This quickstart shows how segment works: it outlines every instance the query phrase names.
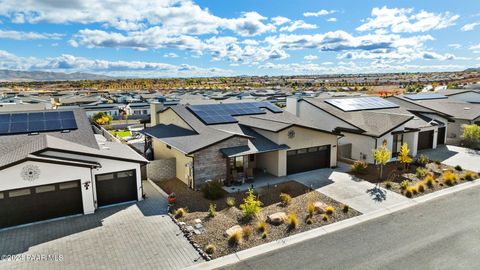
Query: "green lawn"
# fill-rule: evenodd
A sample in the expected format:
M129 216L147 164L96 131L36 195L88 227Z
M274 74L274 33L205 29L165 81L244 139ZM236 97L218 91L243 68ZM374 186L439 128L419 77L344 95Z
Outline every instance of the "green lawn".
M114 135L119 135L117 136L124 138L122 137L127 137L132 135L130 131L118 130L111 130L110 132Z

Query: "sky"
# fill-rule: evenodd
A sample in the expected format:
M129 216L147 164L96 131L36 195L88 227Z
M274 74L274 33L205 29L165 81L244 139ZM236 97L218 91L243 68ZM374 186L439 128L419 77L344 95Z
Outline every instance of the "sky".
M476 0L441 1L437 0L397 1L327 0L197 0L69 0L0 0L0 69L67 72L85 72L125 77L173 77L279 75L299 75L396 72L453 71L480 66L480 2Z

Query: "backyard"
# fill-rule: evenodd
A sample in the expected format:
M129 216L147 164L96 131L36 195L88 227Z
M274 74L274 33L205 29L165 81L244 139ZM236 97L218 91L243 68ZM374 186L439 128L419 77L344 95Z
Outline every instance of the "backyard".
M132 135L131 131L127 130L111 130L110 132L115 136L122 137L120 138L128 137L132 136Z

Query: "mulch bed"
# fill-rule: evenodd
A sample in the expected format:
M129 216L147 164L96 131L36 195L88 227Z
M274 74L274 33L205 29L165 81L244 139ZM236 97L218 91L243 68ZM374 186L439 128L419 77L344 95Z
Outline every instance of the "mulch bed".
M351 208L346 212L342 211L342 204L316 191L311 191L306 187L298 182L292 181L266 188L256 190L264 206L257 218L246 220L238 206L245 196L245 192L228 194L229 198L235 196L237 207L228 208L224 199L212 201L204 199L203 194L189 189L177 179L158 183L160 187L168 193L174 191L178 197L174 208L185 207L190 211L183 217L177 219L189 225L195 225L194 219L200 219L205 229L205 233L191 236L196 244L203 248L212 243L216 248L213 258L219 257L279 239L338 221L362 214ZM262 233L255 228L259 220L265 221L267 216L276 212L295 213L299 220L299 226L295 229L290 230L286 223L278 226L268 225L268 237L262 240ZM312 225L305 222L308 215L307 208L308 203L320 201L335 208L335 212L325 222L320 215L314 215ZM225 231L234 225L251 226L254 232L248 239L244 239L240 245L232 245L224 235ZM283 192L290 194L292 198L291 205L285 206L280 203L279 194ZM211 202L216 203L218 212L214 218L208 216L208 207Z
M424 182L422 178L417 177L416 173L417 165L411 164L408 169L404 170L404 166L398 162L391 162L384 166L383 173L384 178L380 181L379 176L379 167L371 164L368 167L366 173L362 174L350 173L356 177L363 179L372 183L377 183L382 187L404 195L406 195L406 190L401 187L400 183L406 180L409 182L409 186L417 186L418 183ZM434 176L434 186L423 185L425 186L424 192L417 192L412 194L411 198L434 192L445 188L469 181L461 177L464 173L472 171L464 170L460 171L451 166L440 163L430 162L425 167L428 171L428 173ZM445 184L441 177L443 172L448 170L452 171L457 177L457 181L451 185ZM391 186L387 188L387 183ZM479 178L477 174L475 178Z

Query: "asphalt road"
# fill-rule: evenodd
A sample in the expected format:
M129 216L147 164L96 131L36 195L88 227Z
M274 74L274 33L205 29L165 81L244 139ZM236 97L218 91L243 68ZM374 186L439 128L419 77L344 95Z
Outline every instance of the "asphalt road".
M464 191L459 192L388 215L298 244L259 256L243 262L221 269L290 269L418 269L480 269L480 188L471 188Z

